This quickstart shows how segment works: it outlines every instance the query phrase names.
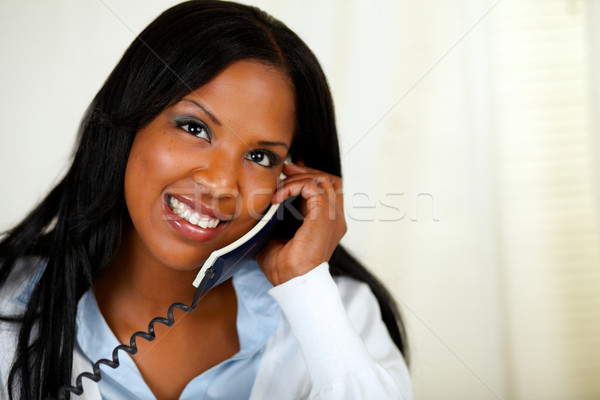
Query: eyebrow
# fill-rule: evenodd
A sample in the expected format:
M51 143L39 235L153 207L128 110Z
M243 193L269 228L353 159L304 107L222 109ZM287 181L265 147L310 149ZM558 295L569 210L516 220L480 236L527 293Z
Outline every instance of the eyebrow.
M264 141L259 141L258 144L262 146L282 146L286 148L287 149L289 149L289 147L286 143L282 142Z
M221 122L207 109L203 105L192 99L185 98L180 101L190 102L195 105L199 108L205 113L206 113L213 122L219 126L222 126ZM269 141L259 141L258 144L262 146L282 146L289 150L288 144L283 142Z
M213 122L219 126L222 126L221 122L207 109L202 105L194 100L185 98L180 101L182 101L189 102L195 105L199 108L205 113L206 113Z

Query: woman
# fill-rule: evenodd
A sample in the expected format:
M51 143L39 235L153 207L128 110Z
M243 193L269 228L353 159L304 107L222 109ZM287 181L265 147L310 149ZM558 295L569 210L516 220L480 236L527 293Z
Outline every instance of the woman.
M128 343L130 336L177 301L190 304L195 292L192 280L209 254L242 236L269 205L297 195L294 205L303 213L303 222L284 217L277 240L272 240L257 257L231 279L205 293L194 312L176 315L177 323L170 330L158 325L156 342L137 341L139 351L130 358L121 352L119 369L103 368L100 384L84 379L84 395L93 398L344 398L410 398L407 370L400 352L406 353L403 331L395 304L382 286L338 244L345 231L339 152L332 102L326 80L314 55L291 30L257 9L228 2L192 1L168 9L137 37L92 102L84 118L73 163L65 177L24 221L7 233L0 244L3 325L0 332L3 350L0 378L10 398L39 399L56 395L100 358L107 358L118 342ZM283 163L288 154L295 163ZM288 178L277 182L282 171Z

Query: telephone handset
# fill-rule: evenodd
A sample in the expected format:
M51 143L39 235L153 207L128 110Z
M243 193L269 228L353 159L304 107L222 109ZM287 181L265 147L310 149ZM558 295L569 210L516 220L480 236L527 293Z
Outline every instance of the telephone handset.
M220 249L214 251L205 262L192 284L198 288L201 283L204 279L208 279L202 291L207 291L225 281L235 274L245 263L245 262L254 258L266 244L271 237L276 227L276 222L282 220L285 210L285 205L291 203L297 197L294 196L281 203L270 205L266 212L254 227L240 238L232 243ZM285 179L286 175L281 173L279 177L279 182ZM289 154L285 162L291 161Z
M281 205L293 202L295 197L291 197L282 203L270 205L265 214L251 230L234 242L212 253L201 268L193 283L197 289L193 300L190 306L180 303L175 303L170 306L167 312L167 318L161 317L152 318L146 332L138 331L131 336L129 345L120 344L112 351L112 360L106 359L101 359L95 362L92 367L94 373L84 372L78 375L75 382L75 386L65 385L59 391L59 399L64 398L67 390L76 395L81 395L83 391L82 379L87 378L96 382L101 379L100 367L101 363L115 369L119 366L118 351L122 350L132 355L137 353L136 337L140 337L148 341L152 341L156 338L154 326L157 322L169 327L174 324L174 308L178 308L186 312L194 311L200 299L201 294L218 285L233 276L248 260L253 259L269 240L276 229L278 219L282 221L286 207ZM297 214L293 216L297 220L301 220L301 216ZM280 180L285 179L285 175L281 173ZM296 225L302 224L297 221Z
M253 259L269 240L278 219L278 210L282 203L270 205L267 211L254 227L239 239L228 245L213 252L206 261L193 281L193 285L198 288L203 279L207 276L207 272L212 268L212 276L202 291L207 291L213 287L218 285L231 277L244 265L247 260Z
M244 265L246 261L253 259L267 243L273 232L277 221L283 219L283 207L280 213L277 212L282 204L292 202L295 197L287 199L284 203L271 204L263 216L254 227L240 238L228 245L220 249L213 251L201 268L192 284L197 288L204 279L208 279L202 291L206 291L222 283L231 277ZM283 181L286 177L282 172L279 177L279 182ZM285 162L291 161L289 154Z

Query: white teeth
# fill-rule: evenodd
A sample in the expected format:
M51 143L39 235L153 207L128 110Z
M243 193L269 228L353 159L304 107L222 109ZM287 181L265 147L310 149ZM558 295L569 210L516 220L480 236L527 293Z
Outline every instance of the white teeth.
M188 220L191 224L197 225L200 219L199 220L199 215L196 213L195 213L191 215Z
M201 219L201 215L195 212L182 202L179 201L170 195L168 199L168 204L175 214L189 222L202 228L215 228L219 224L220 220L216 219L209 219L205 218Z

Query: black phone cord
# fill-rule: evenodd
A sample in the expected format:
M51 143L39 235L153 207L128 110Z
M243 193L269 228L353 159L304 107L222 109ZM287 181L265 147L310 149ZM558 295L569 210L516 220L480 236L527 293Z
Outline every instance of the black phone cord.
M195 310L202 294L207 284L214 276L214 271L211 266L207 271L196 291L191 305L189 306L179 302L172 304L169 308L167 314L167 318L161 317L156 317L151 320L146 331L136 331L130 338L130 345L121 344L113 349L112 356L112 360L106 359L100 359L93 364L93 373L87 372L80 373L77 377L75 382L75 386L67 385L60 388L57 396L61 400L65 399L67 391L80 396L83 392L83 378L87 378L95 382L101 381L100 365L103 364L115 369L120 365L118 354L120 349L132 355L136 354L138 350L136 340L139 337L151 342L156 338L154 326L156 322L171 327L174 323L174 308L182 309L186 313Z

